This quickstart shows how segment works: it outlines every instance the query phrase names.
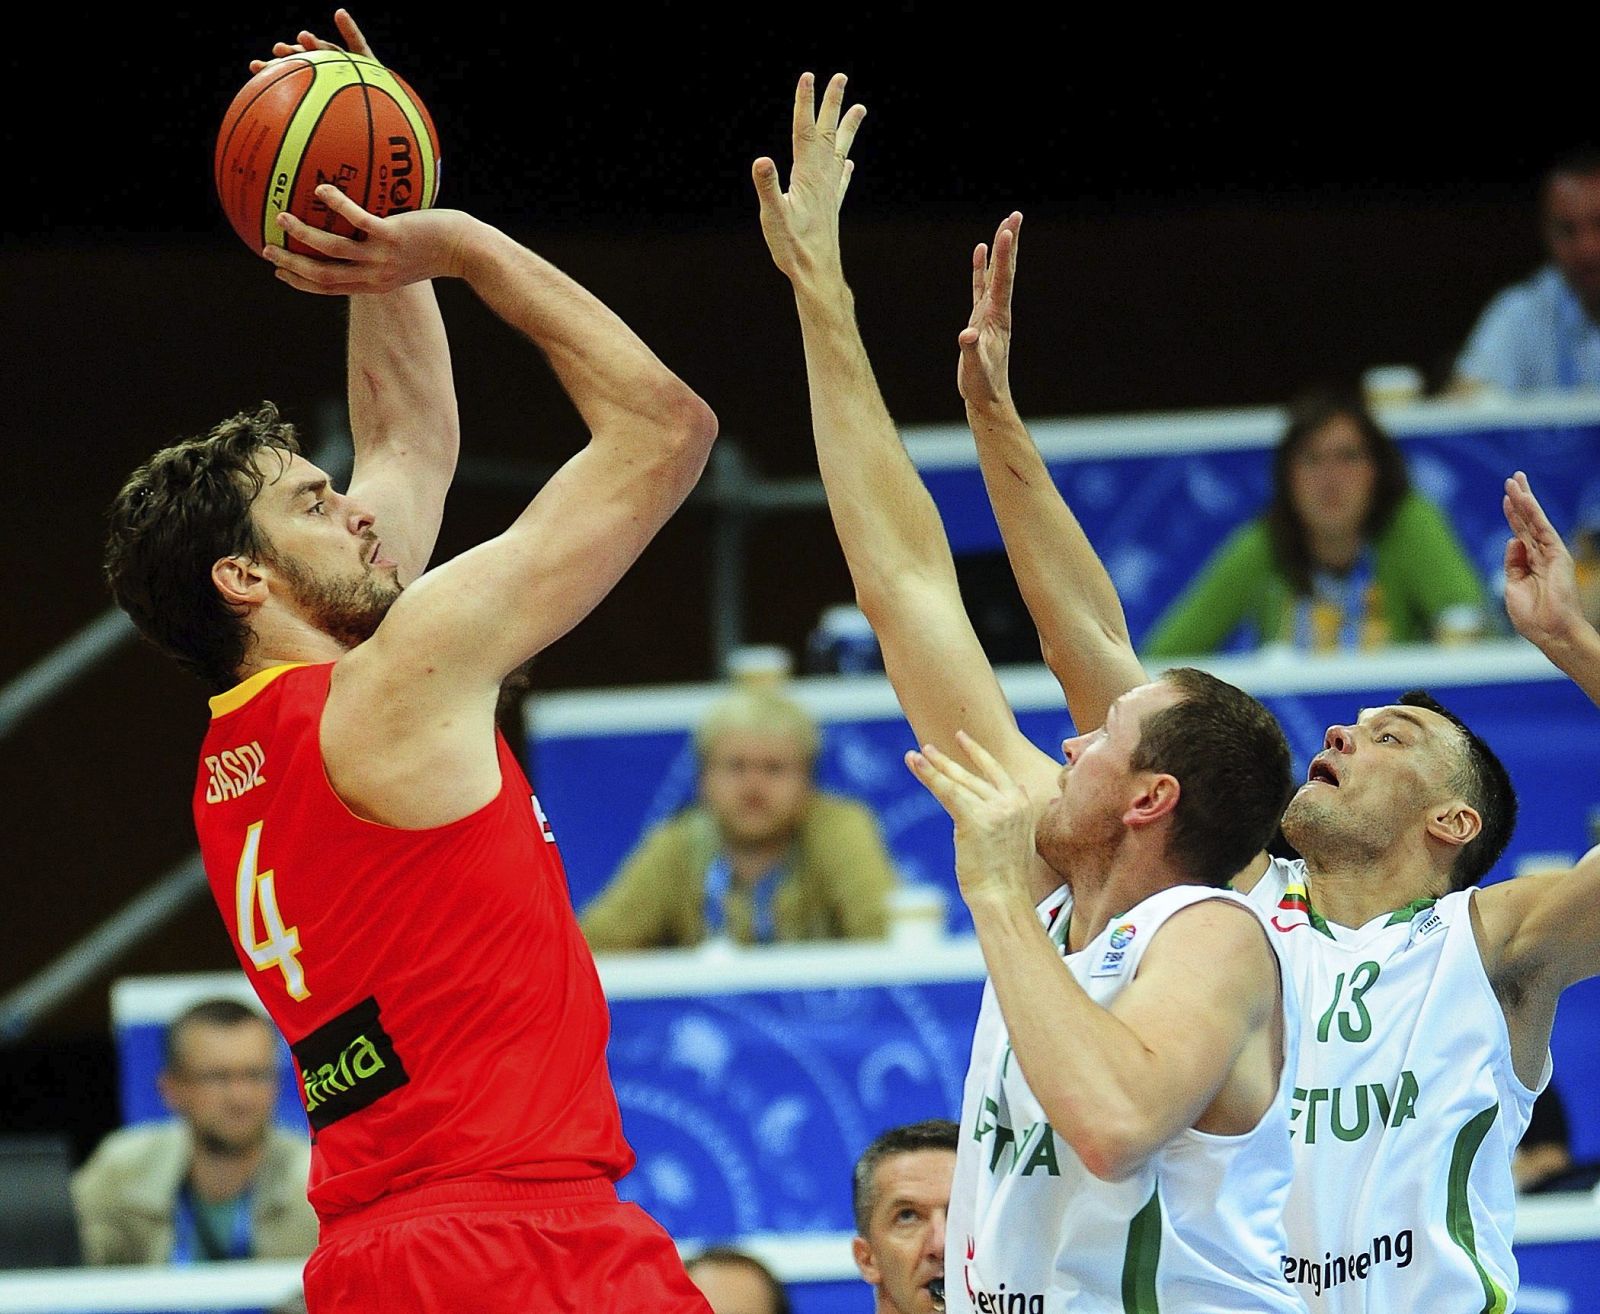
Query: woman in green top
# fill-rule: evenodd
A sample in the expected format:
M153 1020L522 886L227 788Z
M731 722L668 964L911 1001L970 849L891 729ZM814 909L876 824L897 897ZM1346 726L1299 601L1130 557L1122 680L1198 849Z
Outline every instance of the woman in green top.
M1235 531L1161 618L1146 641L1144 652L1154 657L1215 652L1245 622L1252 628L1256 645L1285 644L1302 651L1369 649L1388 643L1470 640L1482 630L1485 592L1454 533L1438 509L1411 488L1400 451L1358 400L1341 394L1317 394L1291 407L1289 427L1275 451L1272 499L1263 515Z

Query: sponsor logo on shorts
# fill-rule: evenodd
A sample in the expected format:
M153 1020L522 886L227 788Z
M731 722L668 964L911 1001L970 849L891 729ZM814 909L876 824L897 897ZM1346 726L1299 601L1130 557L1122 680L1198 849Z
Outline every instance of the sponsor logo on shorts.
M376 1000L371 996L291 1045L302 1078L302 1096L310 1124L318 1131L375 1103L378 1099L407 1084L410 1079L382 1023Z
M1365 1281L1374 1267L1391 1262L1398 1268L1408 1267L1413 1258L1413 1234L1410 1228L1374 1237L1369 1249L1349 1254L1336 1255L1326 1251L1321 1260L1285 1254L1281 1260L1283 1276L1291 1283L1310 1287L1314 1297L1349 1281Z

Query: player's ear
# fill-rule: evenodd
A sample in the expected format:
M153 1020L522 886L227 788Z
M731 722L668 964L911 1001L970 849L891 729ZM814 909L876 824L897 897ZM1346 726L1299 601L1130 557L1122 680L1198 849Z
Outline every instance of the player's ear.
M1123 814L1123 823L1131 828L1147 826L1175 811L1181 790L1180 782L1169 773L1147 772L1136 777L1138 792Z
M1430 837L1451 846L1462 847L1474 840L1482 831L1483 825L1480 814L1458 798L1433 810L1428 817L1427 830Z
M852 1239L852 1254L858 1269L864 1281L875 1287L881 1283L881 1276L872 1247L863 1237L858 1235Z
M238 608L258 605L265 600L267 593L267 582L258 562L247 556L235 555L218 559L212 567L211 578L225 602Z

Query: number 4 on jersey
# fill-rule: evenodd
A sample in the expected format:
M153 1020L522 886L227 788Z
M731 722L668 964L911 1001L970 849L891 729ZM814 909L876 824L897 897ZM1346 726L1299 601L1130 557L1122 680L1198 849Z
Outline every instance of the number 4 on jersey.
M266 970L276 966L281 970L288 995L298 1001L310 996L297 957L301 947L297 928L284 926L276 901L273 871L257 872L262 822L249 825L237 872L236 886L237 933L241 947L257 970ZM260 910L263 939L256 940L256 908Z

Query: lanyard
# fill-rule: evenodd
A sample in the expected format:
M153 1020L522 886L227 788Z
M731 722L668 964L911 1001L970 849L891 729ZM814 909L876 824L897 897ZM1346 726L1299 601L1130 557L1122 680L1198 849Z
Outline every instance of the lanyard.
M1295 647L1301 651L1324 651L1329 645L1316 622L1319 617L1327 618L1330 611L1338 618L1337 648L1354 650L1361 647L1362 628L1375 575L1372 548L1364 547L1347 575L1341 578L1327 571L1316 571L1313 576L1311 595L1296 597L1295 624Z
M733 884L731 863L726 854L718 853L707 869L704 917L708 939L725 934L727 929L726 902ZM752 913L752 939L758 943L771 943L776 937L772 906L775 888L788 873L790 863L785 859L775 864L762 875L751 889Z
M231 1216L231 1233L224 1250L220 1238L214 1236L202 1221L189 1185L185 1183L179 1192L174 1211L175 1238L171 1262L179 1265L223 1259L244 1259L250 1257L252 1245L252 1191L248 1189L234 1201Z

